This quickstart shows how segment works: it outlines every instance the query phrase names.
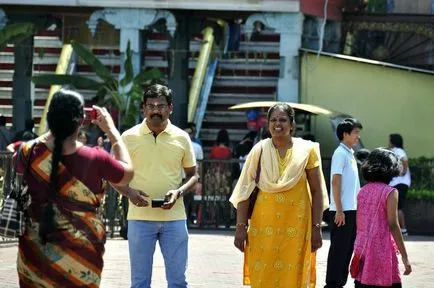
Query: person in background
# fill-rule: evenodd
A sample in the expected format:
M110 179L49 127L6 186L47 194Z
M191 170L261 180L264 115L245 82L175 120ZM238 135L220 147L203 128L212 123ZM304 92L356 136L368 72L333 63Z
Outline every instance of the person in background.
M321 158L319 150L319 144L299 138L292 137L292 133L295 128L295 113L292 107L285 103L277 103L268 110L268 127L272 138L265 139L257 143L252 149L247 158L238 181L229 201L237 208L237 218L234 244L240 251L244 252L244 285L250 285L254 288L261 287L313 287L315 279L313 253L322 246L321 219L327 194L321 168ZM258 186L259 190L251 218L247 220L251 194L256 185L255 181L258 164L261 168Z
M201 144L195 141L194 142L195 133L193 128L191 128L191 125L189 125L190 127L184 129L184 130L189 136L192 141L193 149L194 149L194 153L196 157L196 160L203 160L204 156L203 155L203 150Z
M0 151L5 151L8 145L12 142L11 135L9 130L6 126L6 117L2 115L0 115Z
M359 176L360 182L360 185L361 187L365 185L366 184L366 180L362 177L360 177L361 174L362 176L361 169L363 163L369 156L370 152L371 151L365 148L362 148L358 150L354 153L354 155L357 163Z
M104 149L104 140L103 136L99 136L97 139L97 143L96 147L102 149Z
M161 199L163 203L154 202L154 207L136 207L131 202L128 211L128 238L131 272L131 288L151 287L153 264L153 258L157 241L161 249L164 260L166 272L167 287L187 288L186 274L188 255L188 235L185 210L183 199L184 194L192 190L197 181L196 162L191 140L188 134L171 123L169 119L173 109L172 98L173 100L172 90L166 86L158 84L152 84L146 88L143 94L143 109L145 118L143 122L125 131L122 135L132 159L133 165L136 169L134 178L128 186L120 185L113 186L122 193L120 194L136 193L143 190L147 197L152 200ZM186 177L183 183L181 174L184 169Z
M202 146L202 143L200 139L195 137L196 133L196 124L192 122L188 122L190 123L187 123L187 127L189 130L190 128L192 132L191 132L193 137L190 139L192 139L192 141ZM191 134L190 136L191 137Z
M88 145L88 137L87 132L83 131L80 131L78 137L78 141L82 143L84 145Z
M393 178L389 184L398 190L399 194L398 209L398 218L401 229L401 231L404 236L408 236L408 232L406 226L405 220L405 216L403 210L405 205L407 192L411 184L411 180L410 171L408 163L408 158L403 146L403 137L399 134L389 134L389 149L396 154L402 163L403 168L401 174Z
M234 158L241 160L240 165L239 163L240 169L242 169L245 160L247 156L253 147L255 143L255 139L256 139L258 133L255 131L249 131L237 145L234 150Z
M28 209L29 218L26 224L26 232L19 238L17 266L20 287L99 287L103 265L103 259L105 239L105 226L96 213L103 199L102 180L125 185L132 179L134 173L128 152L106 108L94 107L97 111L97 119L92 121L108 134L114 147L113 156L102 150L85 146L76 139L84 119L84 100L80 94L72 90L61 89L54 94L49 106L47 117L49 131L33 141L25 142L17 158L17 173L22 177L23 173L29 188L31 203ZM136 205L145 206L149 203L136 191L127 195Z
M247 156L253 147L256 142L255 141L258 134L258 132L256 131L249 131L243 138L235 147L234 151L233 152L233 158L237 159L240 161L237 163L233 163L232 168L232 179L234 180L238 179L238 178L246 160Z
M400 174L402 166L397 156L392 152L383 148L377 148L372 151L362 166L362 174L367 183L359 192L357 198L357 234L354 246L354 257L352 261L356 258L360 260L363 265L359 265L359 269L355 273L355 288L379 288L383 287L396 288L402 288L397 255L400 254L405 268L404 275L409 275L412 271L398 220L398 198L399 198L397 189L388 185L392 178Z
M356 222L357 194L360 188L360 183L357 164L352 147L359 142L362 126L360 122L353 118L347 118L338 124L336 131L337 136L340 142L332 157L331 170L331 179L330 227L330 238L331 242L327 261L326 284L325 288L341 288L345 286L348 276L348 269L353 251L354 242L356 237Z
M220 129L217 135L216 143L217 144L213 146L210 153L209 158L213 159L224 160L231 159L232 157L232 151L230 147L229 148L230 144L229 135L226 129Z
M314 135L312 134L305 134L307 135L303 135L302 138L302 139L307 140L314 142L316 142L316 139Z
M7 146L7 151L12 152L13 152L17 151L20 145L24 142L30 141L30 140L34 139L34 137L33 133L27 132L25 132L22 137L22 140L19 140L12 143Z
M193 188L191 192L186 194L184 197L184 203L186 208L187 218L187 225L194 224L200 224L201 220L201 214L202 204L194 201L194 196L202 196L202 185L199 181L200 179L199 177L198 181ZM189 135L192 142L195 157L197 161L197 174L200 178L200 172L203 157L204 159L202 146L196 142L193 141L194 135L194 131L191 126L183 130ZM186 172L182 171L183 177L183 181L185 181L185 173Z
M34 139L38 137L38 135L33 132L34 126L34 120L32 119L26 119L25 122L25 129L16 133L14 137L13 142L24 140L23 137L25 133L29 134L30 132L32 138L28 140ZM29 136L26 137L29 138Z
M243 20L240 18L234 18L229 24L229 34L228 49L227 47L229 58L239 58L237 54L239 52L240 44L242 36L241 30Z

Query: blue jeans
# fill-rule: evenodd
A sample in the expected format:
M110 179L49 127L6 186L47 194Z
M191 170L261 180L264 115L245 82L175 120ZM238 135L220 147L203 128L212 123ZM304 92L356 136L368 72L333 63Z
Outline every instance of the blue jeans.
M153 261L153 257L157 240L158 240L165 263L166 278L168 283L168 288L187 288L186 273L188 254L188 234L185 220L169 221L154 221L128 220L128 236L131 272L131 288L150 288L151 284Z

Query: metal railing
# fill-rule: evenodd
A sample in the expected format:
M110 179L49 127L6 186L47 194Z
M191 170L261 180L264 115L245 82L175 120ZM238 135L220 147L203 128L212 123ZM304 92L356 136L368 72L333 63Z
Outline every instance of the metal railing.
M12 159L13 153L1 151L0 154L0 208L2 208L5 197L10 193L12 185ZM0 244L9 243L13 243L17 241L17 239L4 238L0 237Z
M191 191L184 196L184 201L188 218L187 223L190 228L209 229L229 229L234 227L236 222L236 212L229 200L234 187L238 179L243 161L235 159L227 160L216 160L206 159L198 163L200 179L199 184ZM100 210L101 217L106 225L107 236L110 237L126 236L126 216L128 208L128 200L124 197L120 197L116 191L108 185L106 189L106 194ZM0 152L0 208L5 196L9 193L11 187L12 153ZM414 177L412 186L417 187L425 182L419 183L422 176L428 174L433 175L434 165L414 165L410 168ZM331 158L322 158L322 166L327 185L329 188L330 170ZM17 240L0 239L0 244L9 241L13 242ZM432 179L430 180L429 184L433 185Z

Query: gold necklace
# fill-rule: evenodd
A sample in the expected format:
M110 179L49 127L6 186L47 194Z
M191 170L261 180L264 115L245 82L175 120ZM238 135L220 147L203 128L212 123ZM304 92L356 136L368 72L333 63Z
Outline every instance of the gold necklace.
M275 147L277 155L277 156L279 163L280 166L282 166L291 158L292 154L292 147L286 150L286 153L284 157L283 158L281 157L280 156L279 150L276 148Z

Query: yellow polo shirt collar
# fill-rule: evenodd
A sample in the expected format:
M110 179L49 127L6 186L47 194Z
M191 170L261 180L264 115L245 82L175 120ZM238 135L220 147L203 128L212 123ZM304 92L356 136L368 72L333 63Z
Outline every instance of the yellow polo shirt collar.
M146 122L146 117L142 122L141 124L140 131L142 135L150 134L154 132L153 131L149 129L149 128ZM170 135L172 135L174 131L173 130L173 125L172 125L170 120L168 118L167 122L168 122L166 127L162 132L162 133L166 133Z

